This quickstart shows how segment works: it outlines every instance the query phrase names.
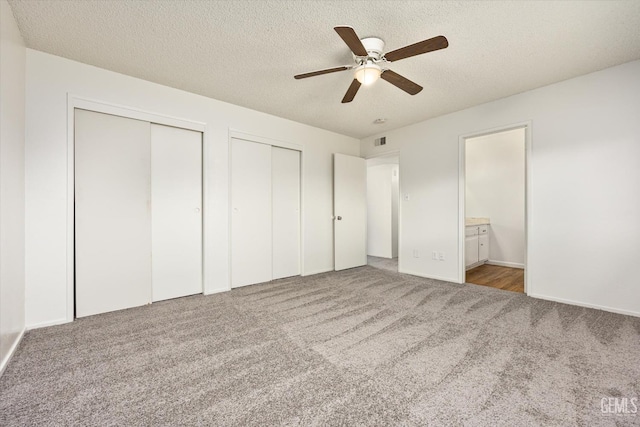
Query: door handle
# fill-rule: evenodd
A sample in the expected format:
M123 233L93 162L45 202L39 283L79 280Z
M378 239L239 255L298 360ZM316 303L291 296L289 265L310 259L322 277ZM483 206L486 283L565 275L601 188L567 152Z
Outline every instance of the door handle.
M337 216L336 218L338 221L342 220L342 217L341 216Z

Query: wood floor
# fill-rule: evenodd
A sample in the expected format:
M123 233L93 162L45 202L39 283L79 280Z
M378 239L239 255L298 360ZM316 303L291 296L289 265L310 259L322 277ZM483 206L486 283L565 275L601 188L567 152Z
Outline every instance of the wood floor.
M524 293L524 269L503 267L499 266L485 264L467 271L466 274L466 282L510 291Z

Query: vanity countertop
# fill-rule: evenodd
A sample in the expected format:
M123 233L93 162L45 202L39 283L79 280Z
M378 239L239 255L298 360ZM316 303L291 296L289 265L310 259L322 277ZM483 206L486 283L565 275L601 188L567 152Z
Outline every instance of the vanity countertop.
M466 216L465 222L465 226L471 226L488 225L491 223L490 222L489 218L488 218L467 217Z

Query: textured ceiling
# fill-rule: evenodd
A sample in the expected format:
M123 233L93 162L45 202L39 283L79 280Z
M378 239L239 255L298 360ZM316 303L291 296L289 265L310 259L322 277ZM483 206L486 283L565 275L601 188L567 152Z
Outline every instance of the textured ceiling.
M640 1L478 1L470 2L386 1L91 1L9 1L28 47L96 66L360 138L640 58ZM441 34L449 39L449 48L393 63L390 68L425 87L417 96L409 95L382 80L369 87L362 87L351 104L340 103L351 81L351 70L294 81L293 75L352 63L350 51L332 28L337 25L352 25L360 37L377 36L385 40L388 51ZM387 118L384 125L372 124L376 118Z

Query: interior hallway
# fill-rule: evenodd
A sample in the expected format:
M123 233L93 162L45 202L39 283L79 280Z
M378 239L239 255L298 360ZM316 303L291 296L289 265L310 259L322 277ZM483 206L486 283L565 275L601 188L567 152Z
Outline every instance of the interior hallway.
M367 256L367 264L373 267L393 272L398 272L398 258L386 258L370 256Z

